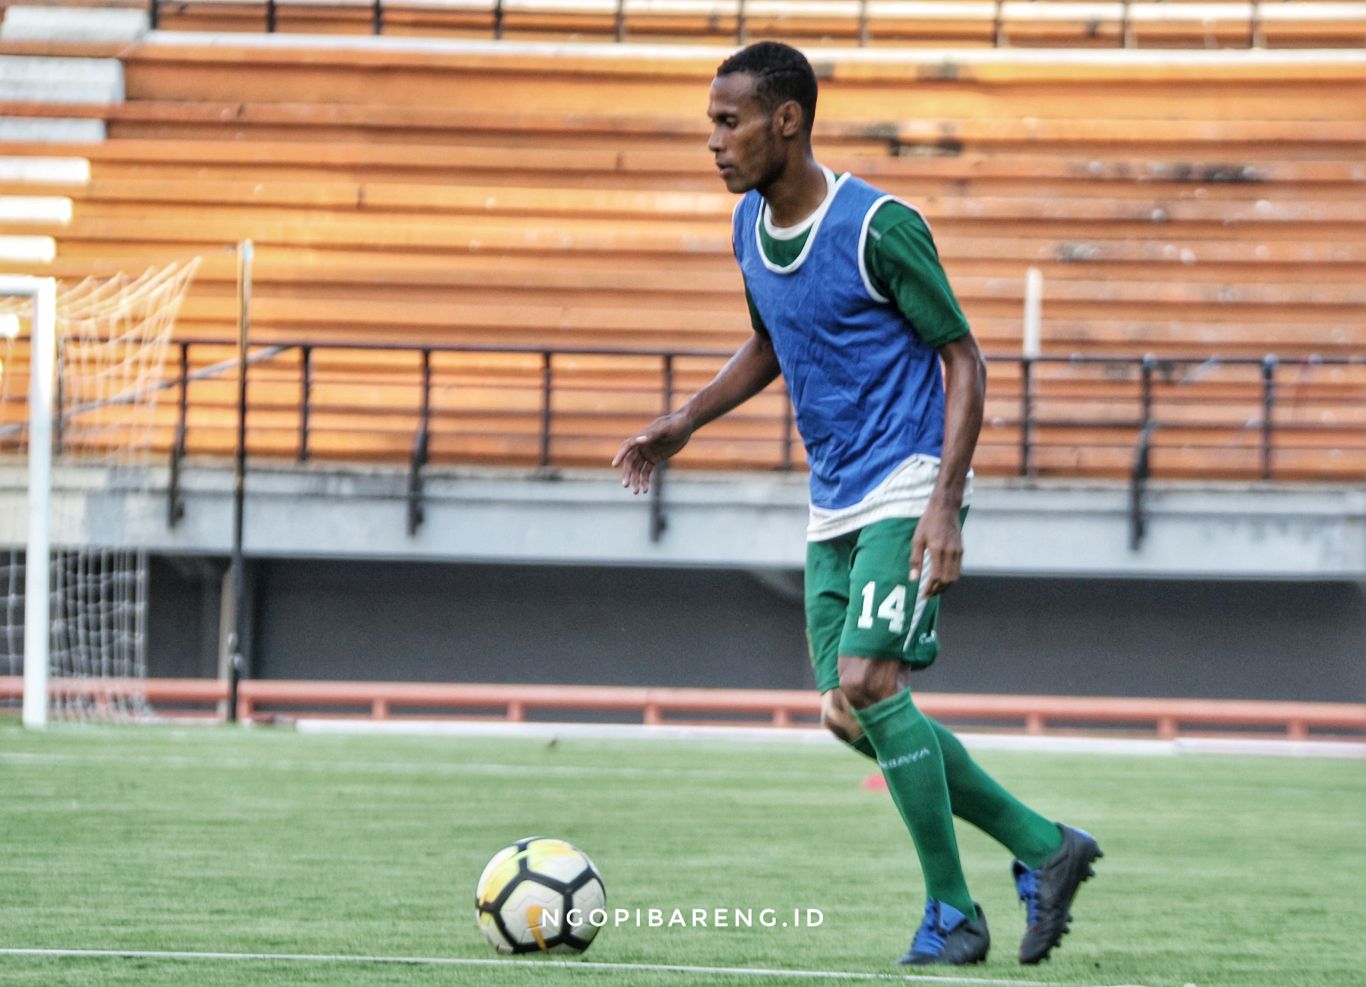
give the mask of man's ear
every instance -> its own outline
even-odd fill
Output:
[[[804,120],[804,113],[799,103],[794,100],[789,100],[780,104],[773,113],[773,119],[775,127],[779,134],[785,138],[790,139],[794,138],[800,134],[803,128]]]

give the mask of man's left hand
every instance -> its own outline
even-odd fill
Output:
[[[916,526],[911,547],[910,578],[912,582],[919,582],[922,576],[922,565],[927,570],[923,574],[926,580],[918,594],[927,598],[941,594],[960,578],[963,549],[958,512],[946,506],[932,502]]]

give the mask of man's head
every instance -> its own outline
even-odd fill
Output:
[[[714,124],[709,144],[727,188],[738,193],[766,185],[782,172],[793,153],[809,155],[811,130],[816,107],[817,85],[815,74],[805,56],[795,48],[776,42],[760,42],[737,52],[719,66],[711,90],[708,112]]]
[[[794,101],[802,111],[804,132],[810,134],[816,110],[818,86],[814,71],[804,54],[791,46],[777,42],[759,42],[745,48],[726,59],[717,69],[717,78],[739,73],[750,75],[755,79],[754,93],[762,109],[771,115],[785,102]]]

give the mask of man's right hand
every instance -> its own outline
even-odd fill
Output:
[[[625,440],[612,461],[612,467],[621,467],[623,474],[622,484],[636,494],[648,492],[650,478],[656,466],[674,455],[688,443],[694,428],[689,418],[680,412],[674,412],[657,419],[642,432]]]
[[[637,494],[648,492],[650,476],[656,467],[680,451],[687,443],[696,429],[723,415],[761,391],[779,376],[780,367],[770,339],[756,330],[714,378],[679,410],[658,418],[643,431],[625,441],[612,461],[613,467],[620,466],[623,472],[623,485]]]

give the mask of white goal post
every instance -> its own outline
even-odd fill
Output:
[[[166,433],[166,420],[157,418],[157,398],[172,384],[165,377],[165,358],[174,321],[201,259],[191,258],[148,269],[140,275],[118,274],[68,283],[38,277],[0,276],[0,357],[7,365],[0,375],[0,467],[5,475],[4,550],[0,552],[0,675],[12,679],[22,658],[22,715],[25,726],[41,727],[51,719],[143,721],[153,714],[146,700],[149,555],[140,526],[145,523],[156,476],[152,453]]]
[[[49,574],[47,565],[32,564],[32,560],[49,558],[49,537],[52,435],[52,415],[54,400],[56,299],[55,279],[26,276],[0,275],[0,296],[30,300],[31,308],[30,378],[28,400],[28,467],[27,474],[28,528],[26,547],[24,627],[24,691],[21,720],[27,728],[45,727],[48,716],[49,628]],[[18,319],[6,320],[6,336],[11,326],[17,336]]]

